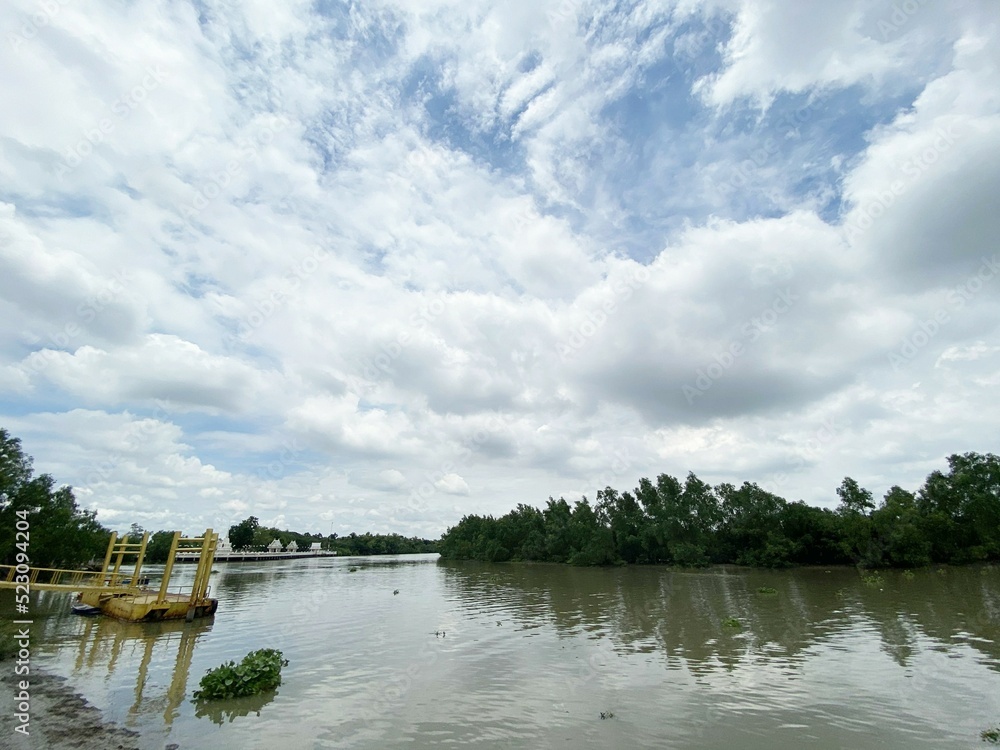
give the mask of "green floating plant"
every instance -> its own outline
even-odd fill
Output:
[[[992,729],[983,730],[980,736],[983,741],[995,744],[1000,744],[1000,728],[990,728]]]
[[[766,586],[762,586],[757,589],[759,594],[768,595],[775,595],[778,593],[776,589],[771,587]]]
[[[864,584],[871,587],[882,587],[884,584],[884,578],[877,572],[861,576]]]
[[[722,625],[725,627],[741,628],[742,627],[741,623],[738,618],[732,617],[728,617],[722,620]]]
[[[232,660],[214,669],[209,669],[200,682],[200,689],[195,691],[193,697],[195,701],[211,700],[255,695],[277,687],[281,681],[281,668],[289,663],[283,658],[282,652],[274,649],[261,649],[248,653],[238,665]]]

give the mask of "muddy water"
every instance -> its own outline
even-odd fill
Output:
[[[71,616],[68,595],[39,594],[34,603],[33,660],[66,679],[111,719],[141,732],[149,748],[320,748],[545,747],[586,748],[981,748],[980,731],[1000,724],[1000,567],[882,573],[882,581],[865,583],[853,569],[805,569],[777,572],[722,568],[690,572],[662,568],[582,569],[551,565],[501,565],[438,562],[435,555],[392,558],[317,559],[259,564],[217,564],[210,584],[221,605],[212,621],[141,626]],[[264,646],[280,648],[290,661],[276,694],[199,709],[190,698],[206,669]],[[10,592],[0,592],[0,611],[11,611]]]

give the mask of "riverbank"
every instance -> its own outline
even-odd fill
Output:
[[[0,704],[4,707],[0,714],[0,745],[19,750],[149,750],[138,733],[105,720],[100,710],[67,685],[64,678],[32,670],[30,681],[29,735],[25,736],[14,729],[18,724],[14,716],[14,711],[18,680],[25,678],[13,674],[14,663],[10,660],[0,662]]]

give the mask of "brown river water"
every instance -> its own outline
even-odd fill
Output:
[[[693,571],[654,567],[586,569],[555,565],[441,562],[433,555],[367,558],[324,558],[256,564],[216,564],[210,591],[221,601],[215,618],[201,622],[141,625],[72,616],[69,594],[33,595],[32,663],[62,677],[113,721],[139,731],[147,747],[214,748],[573,748],[986,748],[979,732],[1000,724],[1000,566],[882,572],[880,581],[864,581],[856,570],[846,568],[769,571],[724,567]],[[205,670],[259,648],[279,648],[288,660],[281,685],[273,694],[199,708],[190,698]],[[174,584],[193,574],[193,566],[180,566]],[[0,592],[0,607],[11,612],[10,592]]]

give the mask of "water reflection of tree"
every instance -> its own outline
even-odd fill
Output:
[[[500,564],[442,561],[446,588],[470,615],[487,617],[502,612],[523,628],[551,624],[559,634],[609,638],[618,653],[658,653],[667,668],[685,667],[694,674],[733,669],[749,657],[780,658],[792,674],[807,658],[807,650],[858,628],[872,626],[880,633],[884,651],[903,667],[920,648],[917,640],[921,635],[951,649],[961,642],[983,654],[992,669],[1000,668],[1000,569],[953,568],[943,575],[930,570],[920,571],[911,579],[896,571],[883,573],[883,584],[867,585],[853,568],[805,568],[782,571],[721,567],[695,571],[640,566],[589,569],[551,564]],[[731,616],[740,620],[741,628],[726,627],[722,622]],[[774,594],[760,593],[761,586],[776,590]]]
[[[895,571],[882,572],[882,584],[857,586],[858,600],[865,614],[879,627],[884,649],[902,666],[908,666],[910,656],[917,650],[917,639],[921,635],[934,641],[944,650],[954,650],[964,644],[986,657],[983,661],[991,670],[1000,671],[1000,567],[970,567],[966,568],[930,568],[921,570],[909,576]]]
[[[226,722],[232,723],[236,718],[248,716],[252,713],[259,716],[261,709],[272,701],[278,693],[276,689],[261,694],[225,700],[215,700],[202,702],[197,705],[195,714],[197,718],[207,717],[216,724],[221,725]]]

